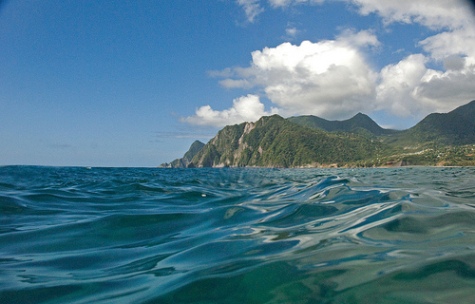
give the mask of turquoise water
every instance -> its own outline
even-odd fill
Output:
[[[0,166],[0,303],[475,303],[475,168],[314,169],[189,169],[36,167]]]

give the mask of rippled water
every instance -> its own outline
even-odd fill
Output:
[[[474,303],[475,298],[475,168],[326,169],[182,169],[13,167],[0,167],[0,303]]]

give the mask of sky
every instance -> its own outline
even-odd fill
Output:
[[[410,128],[431,112],[448,112],[475,99],[475,15],[470,2],[463,0],[159,0],[154,1],[42,0],[0,0],[0,165],[107,166],[154,167],[182,156],[195,139],[207,143],[223,126],[257,120],[262,116],[277,114],[283,116],[314,115],[331,120],[345,120],[360,112],[367,114],[383,127],[402,129]]]

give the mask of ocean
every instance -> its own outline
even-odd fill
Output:
[[[475,167],[421,167],[342,169],[273,169],[251,168],[193,169],[0,166],[0,303],[337,303],[475,303]]]

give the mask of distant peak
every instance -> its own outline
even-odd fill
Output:
[[[202,146],[206,145],[202,142],[198,140],[195,140],[192,144],[191,146],[193,147],[198,146]]]
[[[368,115],[367,117],[367,115],[360,112],[358,112],[354,117],[353,115],[353,119],[357,118],[358,119],[370,119]]]
[[[275,114],[268,116],[264,116],[259,119],[258,122],[266,122],[272,120],[284,120],[284,118],[277,114]]]

